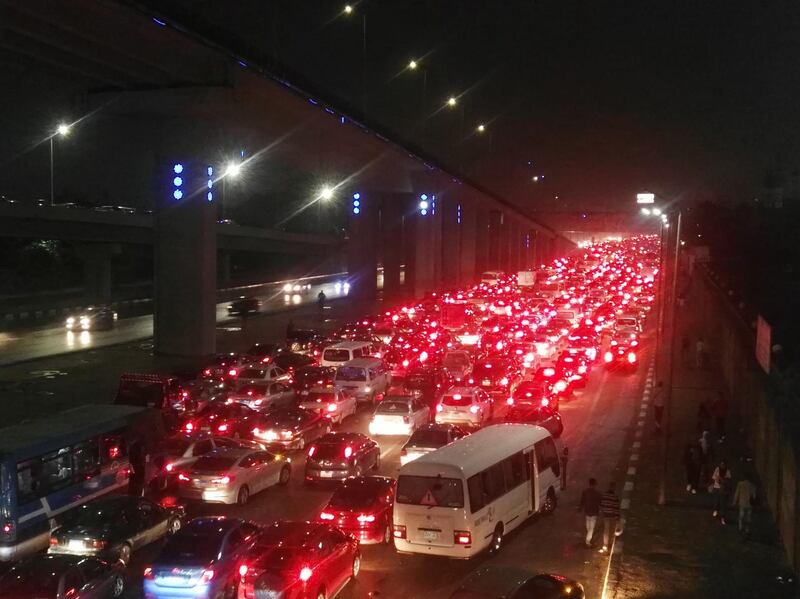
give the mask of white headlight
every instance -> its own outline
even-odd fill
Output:
[[[286,283],[283,287],[284,292],[291,292],[292,290],[292,284],[290,283]]]

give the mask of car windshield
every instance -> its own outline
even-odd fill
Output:
[[[239,375],[240,379],[252,379],[265,378],[266,374],[266,370],[262,369],[243,369]]]
[[[308,418],[309,414],[306,410],[293,409],[291,410],[279,410],[269,415],[268,421],[268,425],[279,428],[286,427],[292,427],[299,423],[301,423]]]
[[[33,597],[55,597],[58,591],[59,579],[59,568],[49,559],[33,559],[28,562],[18,566],[10,571],[5,577],[0,578],[0,597],[6,598]]]
[[[313,457],[316,458],[322,458],[327,459],[340,458],[344,459],[345,449],[348,446],[344,443],[322,443],[318,445]]]
[[[331,498],[329,502],[330,507],[343,510],[352,509],[358,510],[370,507],[375,501],[382,489],[383,485],[360,483],[362,482],[345,482],[342,486],[338,487]]]
[[[473,398],[472,394],[466,394],[454,393],[452,394],[447,394],[443,396],[442,401],[443,404],[449,406],[468,406],[472,404]]]
[[[469,358],[463,354],[447,354],[444,358],[443,364],[449,368],[462,368],[465,366],[469,366]]]
[[[350,351],[343,349],[326,349],[323,354],[323,360],[330,362],[346,362],[350,360]]]
[[[159,448],[160,452],[168,455],[179,456],[185,453],[188,448],[195,441],[186,439],[166,439],[160,443]]]
[[[159,556],[159,561],[168,564],[178,563],[187,564],[195,563],[200,564],[209,562],[217,557],[220,547],[220,537],[216,535],[178,534],[169,538]]]
[[[428,476],[415,476],[401,475],[398,480],[396,502],[403,504],[432,506],[455,508],[464,508],[464,495],[462,481],[458,479]]]
[[[108,524],[120,519],[125,511],[124,506],[119,502],[98,502],[85,504],[67,516],[67,525],[78,521],[83,525],[91,526]]]
[[[388,414],[405,413],[409,412],[409,402],[400,400],[383,400],[377,407],[375,413],[378,414]]]
[[[448,434],[446,430],[430,429],[419,429],[413,433],[406,446],[437,448],[448,444]]]
[[[366,369],[359,367],[341,367],[337,370],[336,377],[336,381],[361,382],[366,381]]]
[[[238,458],[233,457],[211,456],[206,456],[198,459],[195,463],[192,469],[199,472],[222,472],[226,471],[230,468],[237,462]]]

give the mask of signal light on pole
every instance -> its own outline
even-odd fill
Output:
[[[352,198],[352,214],[356,215],[360,214],[361,210],[361,196],[358,192],[353,194]]]

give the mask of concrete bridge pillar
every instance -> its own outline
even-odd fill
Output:
[[[439,205],[441,198],[437,199],[436,210],[432,206],[433,198],[431,194],[425,193],[427,200],[421,200],[421,194],[415,194],[410,212],[406,217],[405,253],[406,253],[405,287],[408,294],[415,298],[421,298],[427,293],[435,290],[438,286],[441,269],[441,222],[442,212]],[[420,201],[429,201],[427,210],[420,208]]]
[[[468,225],[475,231],[476,240],[475,251],[475,261],[476,279],[484,272],[490,269],[490,260],[489,253],[490,243],[490,228],[491,212],[476,202],[474,209],[475,220]]]
[[[501,248],[502,240],[503,216],[502,212],[495,210],[489,211],[488,232],[487,270],[499,270],[503,268],[502,263]]]
[[[466,286],[476,282],[478,235],[478,213],[476,203],[466,201],[458,204],[457,225],[460,229],[461,241],[459,252],[459,267],[458,282],[460,286]]]
[[[460,198],[456,192],[445,195],[442,199],[441,206],[441,228],[442,234],[441,253],[442,273],[441,280],[445,288],[456,288],[461,281],[461,253],[465,235],[464,228],[461,223],[463,211]]]
[[[380,223],[381,199],[376,193],[359,192],[354,194],[350,200],[348,239],[346,252],[348,269],[348,277],[350,284],[350,295],[356,299],[371,300],[377,296],[377,270],[380,247],[379,241],[380,235],[379,227]]]
[[[182,182],[180,189],[168,186],[158,192],[155,221],[155,263],[154,340],[155,352],[159,354],[192,357],[206,356],[215,353],[217,268],[216,205],[207,199],[205,166],[181,163],[180,173],[159,173],[162,179],[167,178],[171,183],[178,176]],[[161,168],[173,168],[173,164],[162,164]]]
[[[509,251],[508,272],[513,273],[517,272],[520,268],[521,240],[521,228],[519,222],[515,220],[511,220],[508,224],[508,239]]]
[[[122,251],[118,244],[96,243],[84,243],[77,246],[77,253],[83,263],[84,281],[84,294],[88,301],[101,304],[110,303],[112,292],[112,257]]]

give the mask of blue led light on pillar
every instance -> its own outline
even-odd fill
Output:
[[[431,214],[434,215],[436,214],[436,197],[434,194],[431,198]]]
[[[207,201],[209,202],[213,201],[213,175],[214,171],[213,167],[209,165],[206,170],[207,178],[207,189],[208,187],[207,196]]]
[[[428,200],[428,195],[423,193],[419,197],[419,201],[418,205],[420,214],[422,216],[427,216],[428,212],[430,208],[430,204]]]
[[[457,207],[456,216],[457,224],[461,224],[462,220],[462,208],[461,204],[458,204]]]
[[[184,171],[184,167],[182,163],[174,163],[172,169],[175,176],[172,179],[172,197],[176,200],[181,200],[184,195],[183,187],[184,181],[182,174]]]
[[[361,194],[357,192],[352,195],[352,214],[356,215],[360,214],[361,210]]]

